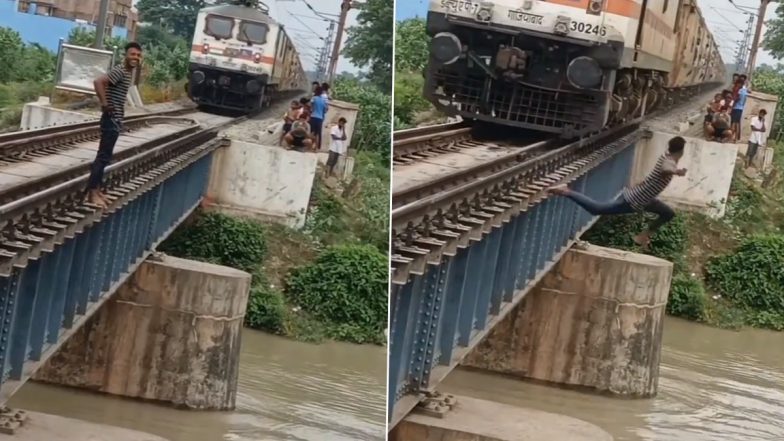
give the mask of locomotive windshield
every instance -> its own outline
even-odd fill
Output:
[[[265,44],[268,31],[268,26],[262,23],[242,21],[238,32],[237,39],[241,41],[253,44]]]
[[[206,17],[204,33],[219,39],[228,39],[232,38],[232,32],[234,25],[234,20],[230,18],[214,15],[209,15]]]

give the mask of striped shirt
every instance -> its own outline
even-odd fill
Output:
[[[114,117],[119,119],[123,118],[128,91],[130,87],[132,71],[126,70],[124,63],[116,66],[108,72],[109,84],[107,91],[107,100],[114,110]]]
[[[643,181],[633,187],[624,189],[623,194],[624,199],[636,210],[641,211],[652,202],[661,194],[671,181],[673,176],[673,173],[665,173],[665,171],[674,172],[676,169],[676,163],[666,153],[660,157],[651,173],[647,175]]]

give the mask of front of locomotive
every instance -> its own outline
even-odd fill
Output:
[[[428,34],[432,37],[429,63],[426,73],[425,97],[438,108],[449,115],[559,134],[569,137],[599,129],[606,124],[609,112],[611,92],[624,48],[623,38],[615,27],[605,21],[605,3],[613,0],[501,0],[491,1],[431,0],[427,21]]]
[[[251,112],[261,108],[267,99],[265,92],[271,77],[275,59],[274,55],[278,26],[264,12],[254,8],[231,5],[223,5],[204,8],[199,12],[191,50],[189,67],[188,90],[190,99],[200,105],[224,109]]]

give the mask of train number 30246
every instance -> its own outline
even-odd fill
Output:
[[[570,30],[583,33],[590,34],[595,34],[604,37],[607,32],[606,27],[582,22],[572,21]]]

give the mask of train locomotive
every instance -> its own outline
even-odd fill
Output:
[[[429,63],[425,73],[424,97],[448,115],[574,137],[600,130],[608,125],[645,115],[655,109],[692,96],[706,86],[717,85],[725,81],[725,68],[717,46],[694,0],[497,0],[493,1],[431,0],[427,20],[427,32],[431,38]]]
[[[269,8],[260,1],[247,0],[228,4],[206,7],[199,11],[190,54],[188,82],[186,86],[189,98],[199,106],[252,113],[270,105],[276,95],[306,90],[308,82],[298,52],[283,27],[269,16]]]

